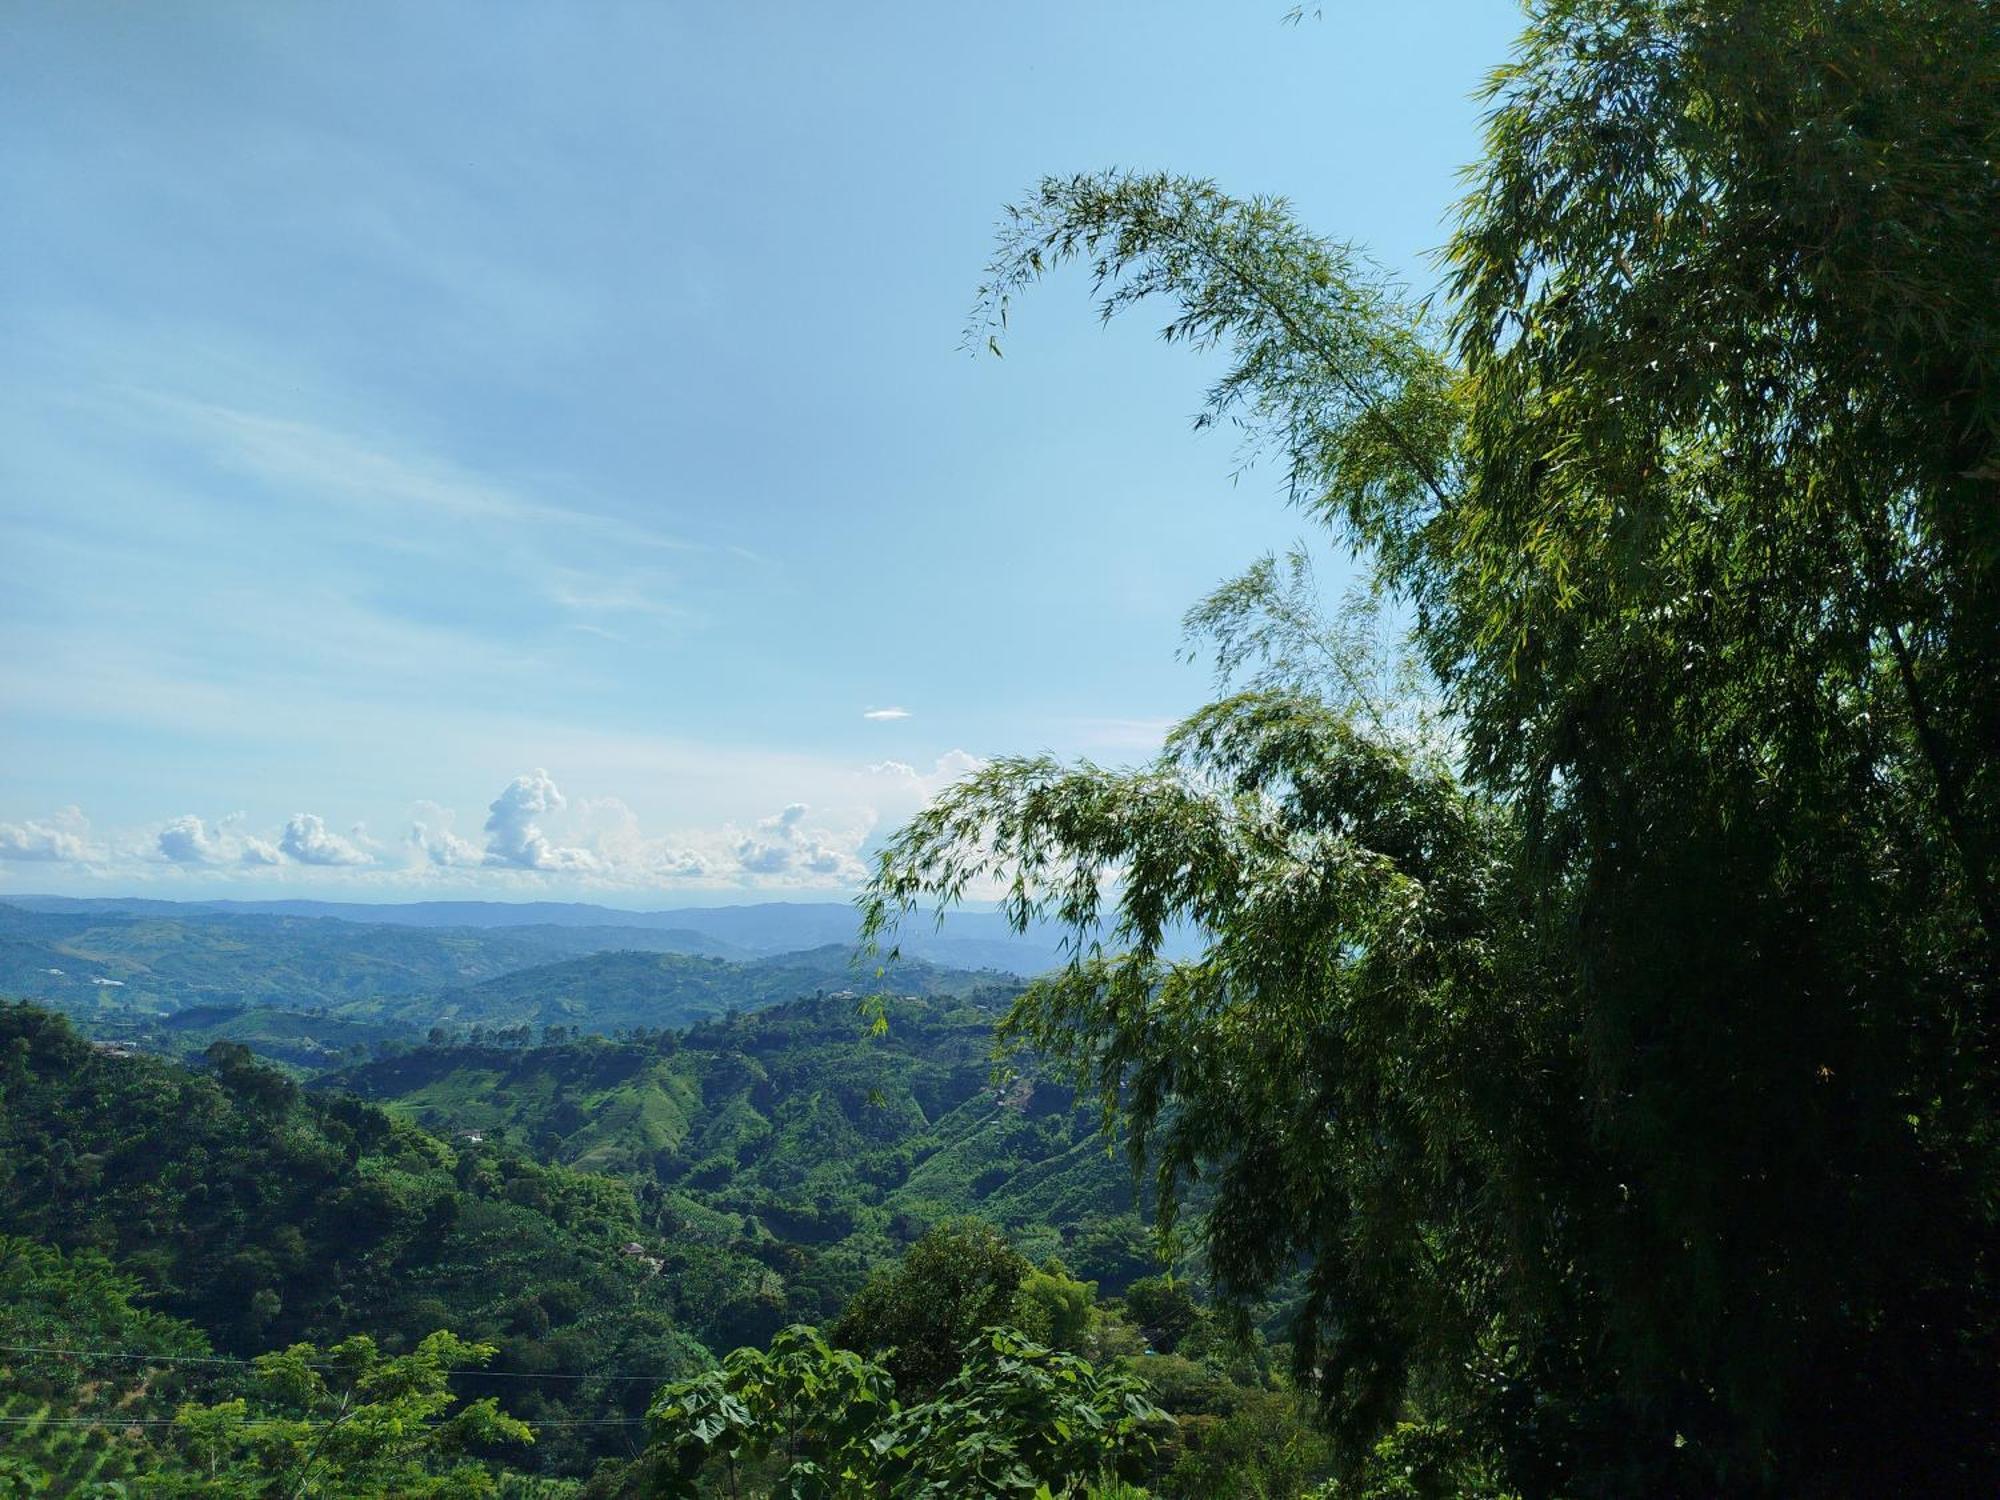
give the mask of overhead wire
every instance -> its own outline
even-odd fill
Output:
[[[0,1344],[0,1354],[33,1354],[75,1358],[118,1359],[158,1364],[185,1364],[244,1368],[256,1365],[254,1360],[223,1356],[196,1356],[27,1344]],[[178,1418],[156,1418],[0,1416],[0,1426],[45,1426],[109,1430],[174,1427],[180,1425]],[[609,1373],[601,1376],[490,1370],[474,1367],[442,1370],[443,1375],[538,1380],[666,1381],[675,1377],[665,1374]],[[533,1430],[646,1425],[646,1418],[592,1418],[531,1419],[513,1418]],[[239,1430],[294,1425],[305,1419],[275,1418],[249,1418],[233,1425]],[[339,1370],[349,1368],[335,1361],[306,1361],[307,1369]]]
[[[121,1429],[136,1427],[172,1427],[182,1425],[177,1418],[53,1417],[0,1416],[0,1424],[14,1425],[64,1426]],[[530,1428],[554,1428],[645,1425],[645,1418],[590,1418],[586,1419],[513,1419]],[[311,1418],[247,1418],[233,1426],[240,1428],[317,1425]]]
[[[81,1358],[119,1359],[166,1364],[188,1364],[253,1367],[256,1360],[222,1356],[190,1356],[114,1350],[83,1349],[61,1346],[0,1344],[0,1353],[40,1354]],[[589,1380],[666,1382],[678,1378],[677,1374],[614,1372],[595,1374],[495,1370],[481,1367],[444,1369],[441,1373],[448,1376],[561,1381],[585,1381]],[[307,1369],[340,1370],[349,1368],[339,1361],[305,1361]]]

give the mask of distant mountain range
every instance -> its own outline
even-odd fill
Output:
[[[27,895],[5,897],[6,906],[47,915],[149,917],[177,920],[197,915],[315,920],[377,926],[474,931],[591,930],[592,937],[571,939],[571,953],[617,949],[706,953],[725,958],[767,955],[855,942],[858,914],[846,903],[772,903],[634,911],[581,903],[541,902],[435,901],[404,903],[348,903],[304,900],[179,902],[140,898],[89,898]],[[941,930],[927,920],[912,921],[898,939],[903,953],[959,968],[990,968],[1031,976],[1061,963],[1060,930],[1046,923],[1018,936],[997,912],[962,911],[953,913]]]
[[[963,994],[1019,986],[1017,975],[992,967],[939,963],[906,952],[889,964],[861,955],[852,940],[853,913],[844,907],[724,909],[720,925],[737,936],[767,943],[827,931],[838,913],[843,941],[765,952],[675,923],[682,914],[623,914],[597,909],[439,904],[432,912],[480,912],[489,924],[445,926],[359,921],[313,914],[330,909],[372,913],[400,909],[289,902],[300,910],[250,911],[217,903],[119,902],[40,898],[33,908],[0,903],[0,996],[59,1008],[97,1038],[175,1055],[197,1053],[216,1040],[238,1041],[269,1058],[312,1071],[391,1042],[420,1040],[438,1026],[453,1035],[552,1026],[596,1035],[669,1029],[804,997],[881,991],[907,995]],[[497,924],[496,913],[544,916],[551,911],[651,917],[652,925]],[[976,939],[950,951],[986,956]]]
[[[831,944],[821,948],[733,962],[710,957],[672,953],[612,951],[531,967],[433,994],[351,1003],[333,1013],[348,1022],[385,1022],[416,1030],[439,1025],[450,1031],[562,1026],[604,1036],[632,1029],[681,1028],[697,1022],[815,996],[851,994],[856,1002],[879,987],[902,996],[961,996],[1003,988],[1009,994],[1020,987],[1015,976],[947,968],[906,956],[887,969],[856,960],[850,946]],[[858,1006],[839,1007],[852,1021]]]
[[[295,916],[253,916],[151,902],[143,913],[102,906],[83,911],[36,911],[0,903],[0,995],[54,1003],[73,1015],[138,1012],[155,1015],[195,1005],[272,1005],[312,1008],[427,994],[562,960],[618,950],[690,953],[713,958],[749,958],[750,954],[713,938],[674,929],[576,928],[539,925],[504,928],[418,928]]]

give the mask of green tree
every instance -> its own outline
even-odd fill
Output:
[[[904,1395],[935,1390],[958,1371],[961,1347],[985,1327],[1008,1324],[1019,1292],[1033,1266],[992,1226],[968,1220],[937,1227],[918,1240],[895,1267],[877,1272],[854,1297],[830,1333],[835,1344],[882,1357],[894,1377],[897,1391]]]
[[[812,1328],[782,1330],[767,1353],[747,1348],[732,1352],[720,1371],[662,1389],[649,1414],[665,1461],[653,1470],[667,1495],[696,1495],[710,1461],[721,1460],[723,1494],[769,1494],[787,1500],[957,1500],[970,1496],[1083,1496],[1096,1477],[1150,1449],[1154,1429],[1166,1420],[1130,1374],[1103,1370],[1004,1328],[987,1329],[962,1347],[958,1370],[929,1400],[904,1408],[891,1399],[893,1383],[883,1366],[831,1345]]]
[[[1187,1423],[1182,1451],[1159,1486],[1163,1494],[1182,1500],[1202,1500],[1225,1495],[1251,1500],[1291,1500],[1308,1492],[1330,1470],[1328,1442],[1312,1419],[1311,1407],[1293,1392],[1251,1391],[1226,1415]],[[1472,1492],[1450,1491],[1455,1500],[1468,1500]]]
[[[1050,1349],[1006,1328],[991,1328],[963,1346],[961,1368],[930,1401],[898,1411],[870,1443],[881,1456],[877,1491],[906,1500],[955,1500],[968,1496],[1081,1496],[1122,1459],[1147,1453],[1166,1416],[1146,1398],[1143,1382],[1123,1370],[1099,1370],[1080,1357]]]
[[[1171,1353],[1200,1322],[1202,1313],[1185,1281],[1167,1277],[1146,1277],[1134,1282],[1127,1291],[1125,1298],[1127,1316],[1144,1330],[1161,1351]]]
[[[188,1372],[204,1373],[210,1345],[195,1328],[145,1307],[140,1285],[93,1251],[69,1254],[13,1236],[0,1236],[0,1425],[0,1496],[118,1494],[120,1484],[134,1487],[155,1468],[159,1456],[134,1421],[168,1418]],[[129,1357],[136,1354],[157,1356],[158,1364]]]
[[[1516,1500],[1513,1494],[1497,1478],[1490,1463],[1468,1455],[1463,1435],[1444,1426],[1404,1422],[1380,1439],[1348,1478],[1332,1481],[1313,1491],[1309,1500]]]
[[[739,1495],[745,1475],[767,1467],[775,1475],[775,1494],[791,1500],[830,1500],[854,1493],[875,1462],[868,1434],[892,1409],[893,1382],[886,1369],[848,1350],[833,1348],[815,1328],[797,1325],[779,1331],[767,1352],[747,1347],[732,1351],[719,1370],[663,1388],[647,1414],[667,1458],[662,1471],[667,1493],[695,1495],[699,1474],[712,1459],[721,1459],[727,1495]]]
[[[485,1465],[466,1455],[468,1447],[534,1442],[528,1426],[500,1411],[493,1397],[458,1405],[449,1387],[450,1371],[486,1363],[495,1350],[440,1331],[427,1336],[411,1354],[385,1358],[367,1336],[352,1337],[325,1350],[304,1343],[256,1359],[257,1397],[182,1406],[175,1429],[185,1469],[155,1478],[156,1493],[307,1497],[472,1497],[497,1493],[497,1479]]]
[[[1238,689],[1179,727],[1156,764],[1131,772],[1003,759],[946,793],[886,848],[868,905],[871,931],[997,877],[1017,923],[1046,915],[1113,940],[1029,991],[1008,1022],[1013,1040],[1063,1057],[1154,1170],[1168,1227],[1197,1173],[1214,1186],[1201,1244],[1221,1299],[1242,1306],[1303,1263],[1293,1355],[1356,1456],[1403,1416],[1500,1445],[1512,1488],[1580,1493],[1990,1493],[2000,1485],[1995,1131],[1996,818],[2000,816],[2000,319],[2000,33],[1991,4],[1943,0],[1763,0],[1722,10],[1690,0],[1562,0],[1540,7],[1488,94],[1491,116],[1434,304],[1410,300],[1351,250],[1301,229],[1284,205],[1161,175],[1050,179],[1012,212],[981,306],[996,338],[1017,293],[1065,261],[1089,267],[1108,317],[1149,298],[1172,304],[1166,335],[1229,357],[1206,409],[1281,458],[1294,500],[1366,561],[1376,599],[1408,627],[1416,693],[1363,615],[1322,626],[1276,560],[1223,588],[1190,617]],[[1161,957],[1176,922],[1209,937],[1193,961]]]
[[[1060,1259],[1051,1257],[1024,1277],[1015,1297],[1011,1323],[1032,1339],[1069,1352],[1081,1352],[1095,1322],[1096,1283],[1074,1279]]]

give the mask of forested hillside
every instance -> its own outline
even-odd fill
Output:
[[[631,1180],[670,1224],[679,1212],[724,1216],[740,1237],[783,1244],[786,1263],[836,1278],[833,1302],[773,1298],[753,1313],[720,1305],[702,1331],[723,1346],[749,1341],[755,1329],[733,1318],[819,1321],[859,1284],[861,1268],[887,1258],[932,1224],[970,1213],[1000,1226],[1033,1258],[1059,1253],[1075,1271],[1115,1291],[1153,1267],[1128,1162],[1099,1135],[1096,1115],[1078,1108],[1072,1089],[1029,1072],[994,1082],[991,1030],[1011,990],[898,998],[889,1005],[887,1032],[871,1036],[852,997],[807,999],[673,1033],[620,1041],[586,1037],[533,1046],[436,1044],[327,1075],[314,1088],[352,1091],[436,1132],[476,1131],[529,1149],[535,1156]]]
[[[658,1030],[821,993],[886,989],[912,993],[961,993],[1006,982],[1010,976],[946,968],[913,956],[886,963],[862,958],[852,941],[758,957],[698,932],[664,926],[616,927],[553,923],[457,927],[198,910],[171,903],[141,903],[138,913],[107,910],[108,903],[47,903],[85,910],[30,910],[0,903],[0,992],[61,1009],[93,1036],[157,1052],[191,1056],[217,1041],[234,1041],[306,1073],[354,1061],[388,1045],[416,1043],[438,1028],[453,1035],[562,1027],[603,1035],[634,1028]],[[830,925],[818,917],[799,926],[815,932]],[[841,918],[851,937],[855,917]]]
[[[657,1274],[663,1244],[622,1182],[541,1164],[516,1149],[440,1139],[357,1099],[313,1095],[227,1046],[200,1072],[150,1058],[110,1056],[50,1013],[12,1004],[0,1009],[0,1219],[10,1232],[62,1250],[100,1252],[139,1282],[160,1310],[193,1323],[225,1353],[246,1356],[301,1340],[330,1343],[362,1330],[395,1351],[441,1328],[499,1345],[508,1368],[548,1375],[548,1381],[510,1382],[509,1402],[532,1415],[643,1407],[646,1389],[603,1382],[607,1371],[692,1372],[708,1358],[681,1315],[707,1290]]]
[[[302,1473],[347,1400],[410,1401],[406,1442],[363,1439],[327,1473],[382,1474],[385,1496],[449,1472],[476,1491],[493,1466],[552,1495],[593,1472],[589,1494],[638,1497],[715,1454],[673,1443],[640,1456],[648,1406],[720,1398],[747,1382],[840,1380],[841,1360],[874,1358],[864,1378],[902,1397],[892,1471],[975,1485],[1000,1472],[962,1445],[970,1430],[1006,1431],[1042,1474],[1071,1461],[1150,1477],[1160,1494],[1193,1500],[1235,1480],[1296,1483],[1324,1470],[1327,1454],[1255,1336],[1242,1342],[1160,1269],[1137,1214],[1130,1172],[1063,1088],[1028,1074],[991,1078],[992,1025],[1009,992],[897,997],[876,1037],[849,995],[803,1000],[677,1032],[511,1044],[437,1042],[322,1078],[307,1090],[224,1041],[190,1067],[82,1039],[63,1018],[23,1004],[0,1008],[0,1212],[20,1240],[0,1241],[5,1307],[0,1365],[17,1391],[0,1442],[0,1474],[64,1474],[198,1493],[202,1462],[252,1494],[260,1473]],[[859,1357],[785,1331],[789,1324],[834,1328]],[[439,1433],[478,1431],[475,1468]],[[297,1435],[290,1459],[258,1444],[264,1431]],[[993,1322],[1026,1329],[978,1352]],[[1071,1423],[1082,1446],[1051,1442],[1052,1426]],[[750,1426],[742,1455],[771,1454]]]

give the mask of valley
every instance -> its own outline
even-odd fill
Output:
[[[34,910],[0,905],[0,962],[26,997],[0,1005],[0,1209],[16,1279],[0,1329],[59,1348],[88,1345],[74,1309],[23,1323],[42,1288],[105,1275],[101,1319],[142,1302],[167,1320],[141,1346],[240,1360],[300,1341],[326,1347],[365,1332],[388,1357],[406,1357],[436,1328],[491,1346],[493,1377],[469,1369],[450,1383],[466,1399],[492,1394],[542,1434],[523,1472],[641,1486],[628,1441],[659,1385],[698,1374],[733,1349],[766,1347],[791,1325],[835,1326],[867,1287],[921,1248],[980,1228],[1020,1267],[1046,1266],[1091,1312],[1092,1337],[1137,1353],[1147,1335],[1116,1310],[1162,1272],[1148,1198],[1094,1111],[1031,1057],[997,1058],[994,1028],[1027,982],[1018,975],[906,957],[870,965],[847,943],[762,955],[689,928],[550,923],[445,925],[133,904],[132,909]],[[1207,1365],[1161,1359],[1175,1409],[1228,1411],[1257,1400],[1265,1378],[1222,1351]],[[141,1409],[170,1392],[224,1394],[198,1362],[159,1384],[122,1386]],[[42,1383],[71,1411],[95,1389],[41,1355]],[[110,1472],[148,1473],[152,1449],[111,1445],[97,1455]]]

